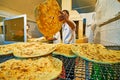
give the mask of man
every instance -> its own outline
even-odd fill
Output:
[[[27,23],[26,30],[28,40],[29,38],[33,38],[32,37],[29,33],[30,25],[28,24]]]
[[[75,34],[76,26],[74,22],[69,19],[69,12],[66,10],[60,11],[61,15],[59,17],[59,21],[62,21],[63,22],[62,27],[62,42],[66,44],[70,44],[75,43],[75,39],[76,35]]]
[[[60,14],[59,18],[59,22],[60,20],[63,24],[62,25],[62,31],[61,29],[62,33],[62,36],[61,34],[62,38],[62,40],[61,42],[60,35],[60,31],[56,33],[53,37],[54,38],[47,39],[49,40],[53,40],[53,43],[57,43],[55,42],[59,43],[62,42],[66,44],[70,44],[75,43],[76,38],[75,40],[76,37],[75,32],[76,28],[76,24],[72,21],[69,19],[69,12],[66,10],[62,10],[64,11],[60,11],[61,16]]]
[[[62,25],[62,31],[61,29],[62,35],[62,42],[66,44],[70,44],[75,43],[75,36],[76,38],[75,34],[76,26],[74,22],[69,19],[69,12],[66,10],[60,11],[61,15],[59,17],[59,22],[60,20],[63,24]],[[71,71],[73,71],[71,74],[72,75],[74,75],[74,72],[75,61],[72,57],[71,61],[72,60],[73,65],[69,65],[68,69],[70,69],[72,67]],[[64,63],[66,60],[66,58],[63,57],[62,60]],[[56,35],[53,37],[59,40],[60,39],[56,37]],[[71,76],[70,79],[74,79],[74,76]],[[57,33],[58,37],[60,34],[61,33]],[[63,73],[61,73],[65,75],[64,76],[66,75],[64,74],[67,70]],[[64,72],[64,68],[63,66],[63,70]],[[67,75],[66,77],[68,77]]]

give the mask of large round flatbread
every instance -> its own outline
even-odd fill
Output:
[[[79,44],[72,46],[72,51],[77,55],[86,60],[93,62],[105,64],[120,63],[120,54],[116,53],[118,52],[112,51],[111,51],[107,49],[103,46],[100,44]]]
[[[55,50],[53,52],[54,55],[61,55],[66,57],[70,57],[73,58],[77,56],[72,52],[71,48],[72,46],[72,44],[67,44],[59,43],[61,44],[57,44],[57,46]]]
[[[62,61],[58,60],[60,59],[55,58],[48,56],[50,57],[44,57],[33,59],[12,59],[0,64],[0,80],[51,80],[58,77],[60,74],[62,70]]]
[[[53,35],[61,29],[61,27],[62,23],[58,20],[58,16],[60,15],[59,10],[60,12],[60,8],[56,0],[45,0],[44,2],[39,4],[39,6],[37,6],[35,14],[36,14],[36,23],[37,21],[39,31],[46,37],[48,38],[49,37],[53,37]]]
[[[44,56],[49,54],[55,50],[56,46],[55,44],[41,44],[43,43],[38,44],[37,42],[33,42],[29,43],[20,43],[16,44],[16,47],[14,49],[13,55],[20,58],[28,58],[33,57]]]

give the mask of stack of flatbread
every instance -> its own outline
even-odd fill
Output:
[[[70,58],[74,57],[73,58],[77,56],[72,52],[71,48],[72,46],[72,44],[67,44],[59,43],[61,44],[57,44],[57,46],[55,50],[53,52],[54,55],[61,55],[67,57],[72,57]]]
[[[13,51],[10,53],[12,54],[16,57],[13,59],[7,60],[7,61],[0,64],[0,80],[44,80],[42,79],[49,80],[54,79],[58,77],[61,73],[62,69],[62,61],[58,60],[60,59],[55,58],[50,55],[48,54],[50,54],[56,49],[56,45],[54,44],[49,44],[33,42],[20,42],[16,43],[7,45],[1,45],[0,48],[1,48],[0,51],[4,51],[4,53],[1,53],[1,56],[6,54],[7,55],[9,51]]]
[[[60,60],[49,56],[48,54],[52,53],[55,50],[56,46],[57,45],[50,44],[46,44],[38,43],[35,41],[36,42],[24,43],[16,43],[12,45],[4,45],[0,46],[0,55],[11,54],[13,53],[14,56],[18,57],[18,58],[7,60],[7,61],[0,64],[0,80],[51,80],[59,76],[62,70],[62,63]],[[43,0],[45,1],[41,3],[37,6],[36,11],[36,23],[37,21],[39,31],[47,38],[49,38],[53,37],[53,35],[61,29],[62,22],[59,22],[58,17],[60,15],[59,10],[60,12],[60,8],[56,0]],[[33,57],[37,57],[38,58],[33,58]],[[23,59],[24,58],[26,59]]]
[[[48,44],[40,43],[40,44],[36,42],[31,42],[29,43],[20,43],[16,44],[16,47],[14,48],[13,55],[20,58],[25,58],[36,57],[43,56],[47,55],[51,53],[56,49],[56,45],[54,44]]]
[[[72,51],[77,55],[86,60],[98,63],[108,64],[115,63],[120,63],[120,51],[110,50],[106,49],[105,47],[100,44],[91,44],[87,43],[89,44],[79,44],[75,45],[72,47]]]
[[[51,53],[56,49],[56,45],[54,44],[48,44],[36,42],[29,42],[31,43],[27,42],[19,42],[17,43],[5,45],[0,45],[0,54],[1,56],[4,55],[12,54],[17,57],[21,58],[25,58],[36,57],[47,55]]]
[[[59,60],[59,59],[48,56],[48,57],[37,58],[33,59],[12,59],[7,61],[0,64],[0,80],[44,80],[42,79],[47,80],[51,80],[57,78],[57,76],[61,73],[62,69],[62,61]]]

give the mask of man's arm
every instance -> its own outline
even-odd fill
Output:
[[[75,30],[76,26],[76,24],[68,19],[67,18],[66,22],[70,27],[72,30]]]

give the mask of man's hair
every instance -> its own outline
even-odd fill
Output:
[[[67,10],[62,10],[62,11],[67,13],[69,16],[69,11]]]

